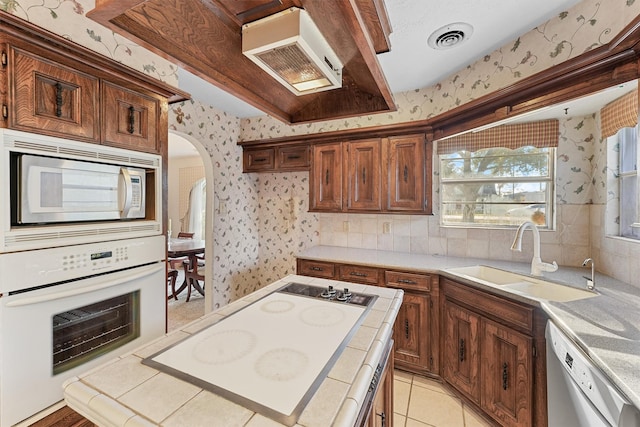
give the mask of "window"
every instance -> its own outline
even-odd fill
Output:
[[[640,239],[640,214],[638,206],[639,195],[637,165],[638,161],[637,138],[638,127],[627,127],[618,131],[617,136],[619,157],[618,161],[619,211],[619,215],[620,235],[629,238]]]
[[[550,147],[535,148],[530,145],[512,149],[497,147],[485,148],[472,152],[463,149],[453,153],[440,155],[440,183],[441,225],[478,227],[495,226],[517,226],[528,219],[543,228],[553,228],[553,194],[555,149]]]

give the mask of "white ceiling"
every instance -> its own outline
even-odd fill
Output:
[[[503,46],[578,3],[579,0],[454,0],[437,2],[422,0],[385,0],[386,7],[393,31],[390,36],[391,51],[377,56],[393,93],[423,88],[430,86]],[[259,116],[265,113],[180,68],[178,74],[180,88],[190,93],[193,98],[207,103],[240,118]],[[427,40],[432,32],[444,26],[459,22],[470,24],[473,28],[472,36],[450,49],[436,50],[427,45]],[[576,103],[570,105],[572,113],[584,108],[593,110],[593,106],[583,107]],[[547,116],[560,110],[547,109]],[[605,97],[597,102],[604,102],[610,98]],[[611,100],[616,97],[610,93]]]

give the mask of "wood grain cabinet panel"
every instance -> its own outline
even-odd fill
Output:
[[[338,265],[338,279],[340,280],[371,285],[378,285],[382,283],[382,277],[381,270],[375,267],[368,267],[356,265]]]
[[[314,277],[317,277],[329,279],[335,279],[335,273],[336,269],[334,263],[329,262],[298,259],[297,262],[297,274]]]
[[[444,306],[444,314],[443,359],[444,369],[443,378],[476,403],[480,405],[480,383],[479,379],[480,367],[480,343],[479,339],[480,325],[480,319],[479,315],[454,303],[447,301]]]
[[[141,151],[152,152],[159,152],[159,142],[157,125],[158,121],[159,100],[121,87],[109,82],[103,81],[102,89],[103,121],[103,144]]]
[[[387,210],[392,211],[425,211],[425,182],[426,178],[425,169],[425,140],[424,135],[409,135],[411,136],[390,137],[388,143],[388,163],[387,167],[388,173],[388,203]]]
[[[244,172],[249,172],[272,171],[275,167],[275,148],[265,148],[263,149],[248,149],[243,152],[243,160]]]
[[[395,322],[393,335],[395,343],[395,353],[396,363],[400,362],[399,365],[412,367],[419,372],[427,370],[431,370],[431,354],[430,350],[431,346],[430,332],[431,318],[431,296],[428,294],[423,294],[412,292],[405,292],[402,304]]]
[[[309,145],[304,145],[302,146],[278,147],[276,151],[276,170],[289,171],[308,170],[310,165]]]
[[[311,191],[310,200],[310,211],[319,211],[338,212],[342,210],[342,147],[341,143],[332,143],[334,144],[318,145],[314,146],[313,150],[312,165],[312,172],[310,176],[310,187]]]
[[[90,142],[98,142],[100,137],[99,130],[99,79],[89,75],[17,48],[10,48],[8,56],[10,101],[8,107],[8,127],[19,130],[62,137],[69,137]]]
[[[344,143],[346,166],[346,173],[345,192],[347,195],[347,211],[380,211],[382,207],[381,200],[382,189],[381,172],[381,143],[379,139],[368,140]]]
[[[532,363],[532,351],[533,345],[532,338],[487,319],[483,319],[482,324],[481,370],[482,386],[482,407],[504,426],[525,427],[532,425],[533,380]]]

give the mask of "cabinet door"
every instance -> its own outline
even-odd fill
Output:
[[[93,142],[99,142],[99,110],[98,105],[99,79],[16,48],[10,51],[9,65],[10,69],[10,100],[8,108],[9,127],[23,131],[41,133]]]
[[[532,426],[532,407],[533,385],[532,358],[532,338],[487,319],[482,320],[482,362],[481,367],[482,389],[482,407],[493,417],[505,426]]]
[[[444,325],[443,329],[445,334],[443,338],[444,348],[443,352],[444,374],[444,379],[475,402],[480,404],[479,369],[480,362],[479,345],[479,335],[480,319],[479,315],[463,308],[447,300],[444,306]]]
[[[157,131],[158,115],[160,108],[158,100],[113,84],[108,82],[103,82],[102,91],[103,118],[102,122],[103,136],[103,144],[129,149],[156,153],[160,151],[159,142]]]
[[[371,411],[367,425],[369,427],[388,427],[393,425],[393,385],[394,379],[393,375],[394,371],[394,366],[393,355],[389,355],[389,360],[380,378],[381,383],[380,383],[372,404]]]
[[[342,150],[340,142],[335,144],[319,145],[314,146],[312,173],[310,179],[310,185],[312,193],[310,199],[310,210],[333,211],[340,211],[342,208]]]
[[[382,207],[381,202],[381,196],[382,192],[381,185],[381,142],[377,139],[372,140],[368,140],[345,143],[347,175],[346,185],[347,201],[347,210],[369,210],[380,211]]]
[[[410,369],[416,369],[421,372],[427,371],[431,371],[430,348],[431,344],[430,333],[430,295],[411,292],[405,292],[403,301],[395,322],[394,327],[393,335],[395,343],[395,359],[397,364],[401,366],[408,365]]]
[[[423,211],[425,207],[425,141],[423,135],[411,135],[413,136],[393,137],[388,140],[388,169],[389,177],[388,204],[387,209],[391,211]]]

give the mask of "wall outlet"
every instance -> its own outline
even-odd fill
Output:
[[[390,222],[384,222],[383,225],[383,234],[389,234],[390,232],[391,225]]]

